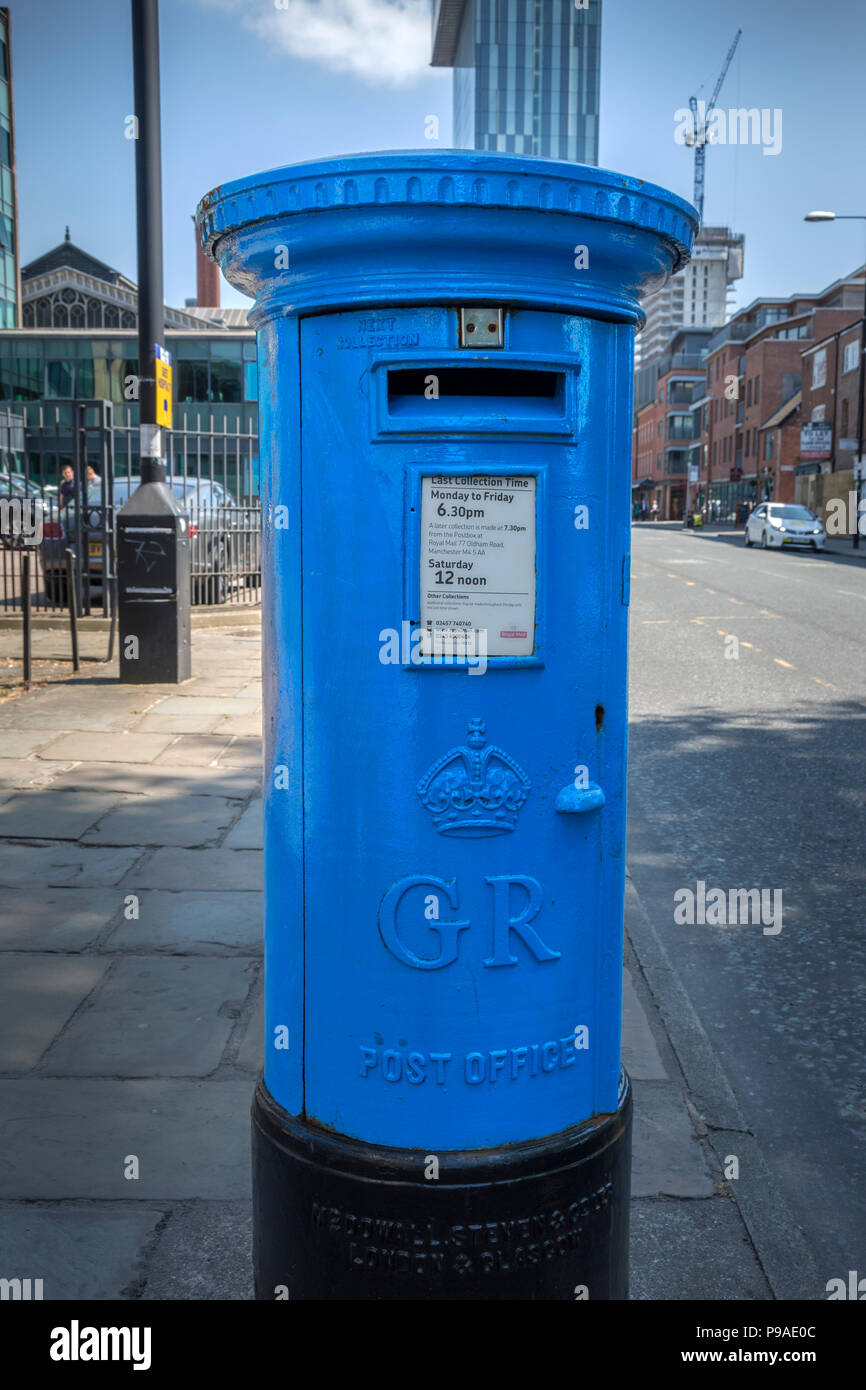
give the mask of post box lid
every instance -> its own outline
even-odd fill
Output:
[[[257,298],[251,322],[280,313],[307,312],[365,304],[497,302],[642,322],[641,297],[655,292],[688,261],[698,224],[696,210],[679,196],[637,178],[570,162],[477,151],[422,150],[369,153],[286,166],[221,185],[203,197],[196,214],[202,247],[234,285]]]

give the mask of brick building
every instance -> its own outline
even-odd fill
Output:
[[[857,337],[862,314],[863,270],[813,295],[794,295],[787,299],[758,299],[741,311],[713,336],[707,346],[705,391],[699,402],[701,421],[697,502],[709,520],[732,521],[768,495],[780,501],[801,500],[796,484],[797,475],[815,472],[815,462],[791,454],[795,431],[813,408],[827,410],[835,392],[836,355],[841,352],[840,369],[846,348],[851,362],[850,340]],[[825,397],[807,400],[804,373],[812,373],[811,353],[818,354],[815,392],[826,386]],[[856,371],[842,374],[853,379],[853,396],[846,390],[849,429],[856,431]],[[803,387],[803,401],[792,404]]]
[[[803,423],[827,425],[826,449],[817,457],[800,458],[796,472],[796,498],[823,515],[829,497],[846,498],[849,491],[856,486],[853,469],[859,450],[859,422],[858,402],[861,331],[862,320],[858,318],[803,351]]]
[[[690,464],[698,447],[700,423],[694,409],[695,400],[704,394],[706,346],[712,336],[710,329],[681,329],[671,337],[667,351],[660,357],[638,369],[635,380],[635,413],[633,437],[633,502],[639,507],[646,500],[647,512],[656,500],[660,519],[679,520],[683,515]]]

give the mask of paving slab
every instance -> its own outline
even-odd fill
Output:
[[[145,845],[194,847],[218,840],[237,817],[241,802],[215,796],[185,794],[184,784],[175,784],[172,800],[162,796],[128,795],[95,826],[80,837],[82,844]]]
[[[43,786],[50,785],[59,773],[67,771],[73,764],[69,761],[43,761],[32,758],[26,759],[0,759],[0,788],[4,789],[25,788],[29,786]]]
[[[688,1202],[665,1199],[632,1201],[630,1216],[630,1298],[634,1300],[693,1300],[732,1301],[771,1300],[773,1296],[733,1200],[720,1196],[708,1201]]]
[[[623,1008],[622,1063],[632,1080],[668,1080],[668,1075],[652,1033],[647,1017],[636,992],[631,973],[626,967],[623,972]]]
[[[224,699],[235,698],[240,695],[248,699],[254,698],[254,694],[245,689],[248,685],[248,679],[244,674],[237,672],[212,678],[205,676],[194,677],[190,684],[184,688],[184,694],[199,697]]]
[[[235,1064],[242,1069],[257,1075],[264,1065],[264,1042],[265,1014],[264,995],[262,992],[258,997],[252,1014],[246,1027]]]
[[[91,943],[119,911],[123,902],[123,895],[119,890],[91,888],[45,888],[41,884],[35,889],[7,889],[0,893],[0,950],[43,951],[47,953],[79,951]]]
[[[220,757],[219,766],[239,765],[261,767],[263,758],[263,742],[261,737],[249,737],[235,736],[228,747]]]
[[[235,696],[199,696],[192,694],[178,694],[167,699],[161,703],[158,711],[162,714],[243,715],[254,714],[262,702],[254,698],[241,699]]]
[[[0,838],[35,838],[43,840],[80,840],[86,831],[117,805],[121,798],[118,793],[73,789],[65,790],[53,789],[49,793],[42,789],[31,789],[20,791],[10,796],[0,808]]]
[[[95,957],[9,953],[4,955],[0,972],[0,1072],[14,1074],[31,1070],[50,1046],[55,1036],[107,971],[107,962]]]
[[[197,883],[207,883],[212,892],[226,889],[245,890],[260,890],[263,886],[263,852],[250,850],[194,849],[161,848],[155,851],[126,877],[124,886],[184,890]]]
[[[255,797],[232,828],[223,842],[223,847],[229,849],[263,849],[263,798]]]
[[[216,737],[191,733],[179,735],[167,750],[156,759],[157,763],[166,762],[181,766],[191,765],[210,766],[229,745],[230,738],[226,735]]]
[[[25,758],[35,750],[51,740],[52,735],[49,731],[43,730],[7,728],[0,731],[0,759]]]
[[[121,732],[130,728],[144,711],[107,711],[96,709],[89,709],[77,700],[70,699],[65,707],[44,709],[38,706],[23,705],[21,699],[13,702],[18,708],[13,710],[7,705],[0,706],[0,729],[39,730],[54,734],[56,740],[58,735],[65,737],[76,731],[87,732]],[[58,750],[52,756],[65,758],[67,754]]]
[[[249,1202],[210,1202],[180,1203],[172,1212],[148,1257],[146,1278],[141,1295],[142,1300],[252,1300],[254,1296],[252,1272],[252,1214]]]
[[[250,1188],[250,1108],[254,1086],[253,1078],[215,1082],[166,1079],[144,1080],[30,1078],[0,1081],[0,1114],[4,1115],[4,1141],[0,1149],[0,1198],[61,1200],[81,1198],[130,1201],[132,1187],[137,1201],[191,1198],[249,1200]],[[134,1183],[124,1178],[124,1159],[131,1154],[138,1158],[140,1177]]]
[[[144,1276],[144,1257],[169,1209],[138,1203],[89,1204],[75,1207],[52,1204],[40,1205],[0,1202],[0,1249],[7,1278],[13,1270],[23,1271],[25,1277],[43,1279],[43,1300],[111,1300],[121,1298],[125,1292],[137,1289]]]
[[[172,736],[163,734],[120,733],[108,731],[99,733],[77,732],[66,735],[44,748],[37,756],[89,762],[150,763],[172,743]],[[100,726],[110,730],[113,725]]]
[[[247,766],[215,767],[178,766],[152,763],[136,765],[134,780],[136,792],[149,795],[165,794],[176,796],[179,787],[194,789],[195,793],[202,796],[213,795],[246,800],[251,793],[261,787],[261,770]],[[55,777],[56,785],[98,789],[116,789],[124,793],[130,793],[131,780],[125,764],[111,763],[84,763],[67,769]]]
[[[210,735],[219,721],[218,717],[211,715],[184,715],[160,714],[158,708],[153,712],[143,715],[133,726],[133,731],[145,733],[198,734]]]
[[[650,1082],[634,1083],[634,1111],[632,1193],[635,1197],[666,1195],[682,1198],[711,1197],[716,1190],[689,1116],[679,1085],[669,1082]]]
[[[143,853],[140,847],[103,849],[60,843],[52,845],[12,845],[0,842],[0,886],[56,886],[69,885],[98,887],[116,884],[126,875]]]
[[[250,737],[261,738],[262,734],[263,719],[262,712],[253,715],[223,716],[217,723],[214,732],[218,734],[235,735]]]
[[[169,952],[179,954],[210,954],[221,952],[260,956],[263,949],[264,900],[262,891],[177,891],[144,890],[135,895],[138,900],[138,918],[127,919],[125,915],[105,944],[105,951]]]
[[[247,998],[256,967],[245,960],[225,957],[137,957],[116,959],[101,986],[42,1060],[41,1074],[61,1076],[186,1077],[209,1075],[219,1064],[228,1038]]]

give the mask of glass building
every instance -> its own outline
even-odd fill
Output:
[[[137,287],[133,281],[72,242],[67,227],[65,240],[21,269],[23,327],[15,331],[0,331],[0,407],[96,399],[126,406],[130,401],[129,380],[137,375]],[[247,310],[165,306],[165,344],[172,355],[176,421],[183,423],[212,414],[232,427],[257,427],[256,333],[247,326]]]
[[[20,324],[20,283],[18,266],[17,207],[13,96],[9,9],[0,6],[0,329],[14,328]]]
[[[601,0],[586,0],[585,7],[578,7],[574,0],[433,0],[433,65],[453,67],[454,146],[554,158],[595,165],[598,159],[598,121],[600,72]]]
[[[74,424],[84,406],[88,428],[96,430],[104,402],[109,403],[116,478],[137,473],[139,410],[134,388],[138,371],[137,288],[132,280],[73,243],[67,230],[64,241],[21,268],[22,327],[0,328],[0,486],[5,473],[24,474],[41,485],[57,486],[61,467],[75,458]],[[245,309],[188,306],[183,309],[165,305],[165,344],[172,356],[174,401],[171,455],[175,470],[212,478],[225,485],[236,499],[258,494],[258,423],[256,341]]]

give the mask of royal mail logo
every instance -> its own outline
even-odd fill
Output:
[[[529,779],[514,759],[500,748],[487,742],[485,736],[486,724],[481,718],[469,722],[466,745],[453,748],[436,762],[418,785],[418,795],[432,816],[436,829],[443,834],[464,837],[484,837],[514,831],[519,812],[531,789]]]
[[[500,639],[510,639],[514,640],[525,639],[528,637],[528,631],[522,630],[511,629],[509,630],[500,630],[499,635]]]

